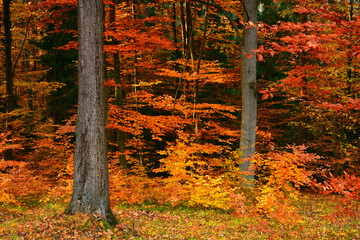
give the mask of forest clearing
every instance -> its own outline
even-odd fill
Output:
[[[360,0],[354,0],[117,0],[54,0],[32,1],[2,0],[1,6],[0,104],[0,239],[360,239],[360,233],[360,76]]]

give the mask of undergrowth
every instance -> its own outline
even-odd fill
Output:
[[[95,215],[87,215],[79,214],[72,216],[64,215],[65,202],[42,203],[36,207],[4,206],[0,208],[0,239],[360,239],[359,217],[348,217],[344,216],[334,219],[329,218],[334,212],[334,207],[342,200],[336,195],[324,195],[309,193],[301,193],[295,204],[300,217],[294,224],[285,223],[269,216],[253,211],[249,211],[240,216],[231,211],[189,207],[180,205],[176,206],[153,204],[124,204],[113,207],[114,213],[121,223],[112,228]]]

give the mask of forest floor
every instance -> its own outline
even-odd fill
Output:
[[[63,214],[66,205],[62,203],[45,203],[29,207],[10,206],[0,208],[0,239],[212,239],[216,240],[223,239],[360,239],[360,217],[339,216],[335,218],[329,217],[334,215],[334,208],[338,201],[336,196],[325,196],[310,194],[303,194],[298,201],[296,207],[301,217],[294,222],[281,221],[277,219],[254,213],[246,213],[239,216],[219,210],[197,209],[177,206],[173,207],[160,205],[116,206],[113,210],[120,223],[115,227],[111,227],[95,216],[89,216],[80,214],[73,216],[68,216]]]

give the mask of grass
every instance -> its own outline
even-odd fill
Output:
[[[282,221],[252,212],[246,213],[241,216],[236,216],[222,211],[205,209],[201,210],[179,206],[175,207],[160,205],[143,205],[133,206],[125,205],[117,206],[113,210],[120,222],[116,227],[110,228],[95,216],[82,215],[68,216],[63,214],[66,205],[62,203],[51,203],[39,205],[35,207],[23,207],[9,206],[0,208],[0,239],[190,239],[303,239],[360,239],[360,217],[339,216],[332,220],[327,216],[334,216],[334,208],[339,201],[336,196],[324,196],[304,193],[296,204],[301,218],[291,223]]]

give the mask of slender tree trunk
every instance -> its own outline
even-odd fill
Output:
[[[199,129],[200,116],[196,108],[198,106],[199,102],[199,91],[200,93],[199,84],[199,77],[201,64],[201,60],[206,40],[207,29],[208,23],[208,10],[209,6],[207,4],[206,7],[205,14],[204,27],[204,31],[203,33],[201,46],[200,48],[198,60],[196,68],[196,72],[198,75],[195,81],[195,94],[194,101],[195,109],[194,113],[195,129],[195,142],[198,143],[200,142]]]
[[[115,82],[117,85],[115,88],[115,97],[116,105],[122,109],[124,104],[123,101],[123,89],[121,85],[122,83],[121,81],[120,68],[119,53],[117,52],[113,54],[114,62],[114,72]],[[117,149],[121,154],[119,157],[119,161],[120,165],[123,169],[127,169],[128,167],[125,152],[125,134],[122,130],[117,130],[116,135],[116,140],[118,149]]]
[[[180,17],[182,37],[182,52],[184,59],[187,52],[187,34],[185,18],[184,2],[182,0],[180,3]]]
[[[202,41],[199,53],[199,56],[196,68],[196,72],[199,73],[201,65],[201,60],[202,56],[206,41],[206,37],[208,24],[208,18],[209,6],[210,5],[206,4],[204,24],[204,30],[202,38]],[[210,0],[208,0],[207,3],[210,3]]]
[[[33,97],[33,92],[31,88],[30,87],[27,91],[27,101],[29,110],[32,111],[34,110]],[[27,59],[25,64],[26,68],[25,67],[26,71],[31,71],[30,66],[30,55],[29,51],[26,50],[25,53],[25,55]],[[32,69],[34,71],[36,71],[36,63],[34,63],[34,65]],[[32,80],[29,80],[29,84],[31,81]]]
[[[193,24],[194,20],[192,16],[191,7],[190,2],[185,1],[181,1],[183,2],[180,2],[180,16],[182,35],[182,49],[183,57],[185,60],[184,72],[186,71],[188,59],[191,57],[192,65],[192,71],[196,71],[195,67],[194,56],[193,35]],[[183,88],[184,100],[187,101],[188,82],[184,79],[184,86]],[[185,9],[184,7],[185,4]]]
[[[13,88],[13,80],[12,61],[11,44],[12,46],[11,23],[11,19],[10,10],[11,0],[3,0],[3,19],[5,38],[4,37],[5,55],[5,69],[6,91],[6,113],[9,113],[13,111],[16,105],[16,101]],[[9,116],[8,114],[6,122],[6,130],[11,133],[7,136],[8,141],[11,141],[12,137],[11,132],[12,128],[9,122],[10,122]],[[12,149],[7,149],[4,154],[4,160],[13,160],[13,153]]]
[[[16,104],[15,101],[14,93],[13,88],[13,78],[11,48],[12,43],[11,24],[10,8],[11,0],[3,0],[3,9],[4,13],[3,18],[5,37],[4,41],[5,49],[5,68],[6,88],[7,100],[7,104],[6,108],[7,112],[11,112],[15,107]]]
[[[348,54],[348,63],[347,77],[348,91],[347,93],[349,97],[353,97],[355,100],[355,93],[353,93],[353,72],[352,70],[354,66],[353,65],[353,60],[351,54]],[[350,2],[349,21],[353,21],[354,17],[354,0],[350,0]],[[351,33],[351,37],[353,37],[352,35]]]
[[[176,59],[179,59],[181,56],[181,54],[178,47],[177,33],[176,22],[176,3],[173,3],[172,8],[172,15],[173,19],[171,20],[173,20],[172,25],[173,34],[174,44],[176,49],[175,53]]]
[[[190,50],[190,55],[192,63],[192,70],[195,71],[195,65],[194,46],[193,35],[194,37],[193,29],[194,21],[192,13],[191,8],[190,2],[185,1],[186,22],[186,27],[187,41],[188,47]]]
[[[105,71],[104,67],[103,34],[104,29],[103,22],[103,18],[104,10],[102,1],[92,0],[78,0],[78,13],[79,59],[78,63],[79,79],[78,110],[78,118],[76,128],[76,140],[74,166],[74,176],[73,193],[71,201],[65,213],[70,214],[74,214],[78,212],[99,214],[103,218],[109,223],[113,225],[117,222],[110,208],[108,169],[106,142],[106,132],[105,128],[106,120],[106,107],[104,83]]]
[[[244,186],[250,187],[254,187],[254,173],[252,157],[255,153],[255,148],[257,116],[257,107],[256,84],[256,55],[251,51],[257,49],[257,0],[244,0],[244,18],[246,25],[244,29],[244,33],[242,49],[242,66],[241,70],[242,84],[242,105],[241,128],[240,150],[242,151],[242,157],[241,171],[246,172],[244,175],[245,180]],[[251,23],[256,26],[249,27]],[[251,58],[249,54],[252,54]]]
[[[135,49],[133,57],[134,62],[133,69],[133,86],[132,90],[135,94],[135,101],[136,111],[139,112],[139,107],[137,93],[137,87],[139,83],[138,76],[137,58],[138,58],[137,52]],[[142,147],[139,150],[138,148],[139,164],[141,166],[145,166],[144,155],[144,151]],[[138,19],[138,12],[136,2],[135,0],[132,0],[132,8],[133,20]],[[136,138],[140,141],[142,141],[143,136],[139,136]],[[139,127],[139,123],[137,120],[136,126],[137,130]]]
[[[301,112],[299,115],[298,121],[299,121],[297,128],[297,144],[300,145],[304,144],[306,141],[306,135],[305,120],[304,115],[303,117]],[[306,53],[304,52],[300,52],[298,55],[297,62],[298,60],[297,64],[300,66],[304,66],[306,63]],[[308,14],[306,13],[302,13],[299,15],[299,19],[301,23],[306,23],[307,21]],[[299,94],[302,94],[306,96],[306,88],[302,88],[300,89],[301,93]],[[304,107],[304,103],[302,100],[299,105],[300,109]],[[302,79],[305,81],[303,82],[307,83],[307,81],[306,77]]]
[[[120,53],[116,52],[111,55],[113,55],[114,63],[114,80],[116,84],[115,89],[115,98],[116,106],[120,107],[122,110],[124,105],[123,100],[123,91],[120,70],[120,63],[119,54]],[[119,157],[119,163],[122,169],[127,169],[127,164],[125,152],[125,134],[122,130],[117,130],[115,134],[116,134],[117,151],[121,153]],[[115,0],[113,5],[110,6],[110,23],[115,24],[116,21],[116,13]],[[117,41],[114,40],[114,44],[117,44]],[[114,30],[115,32],[116,28],[114,24]]]

